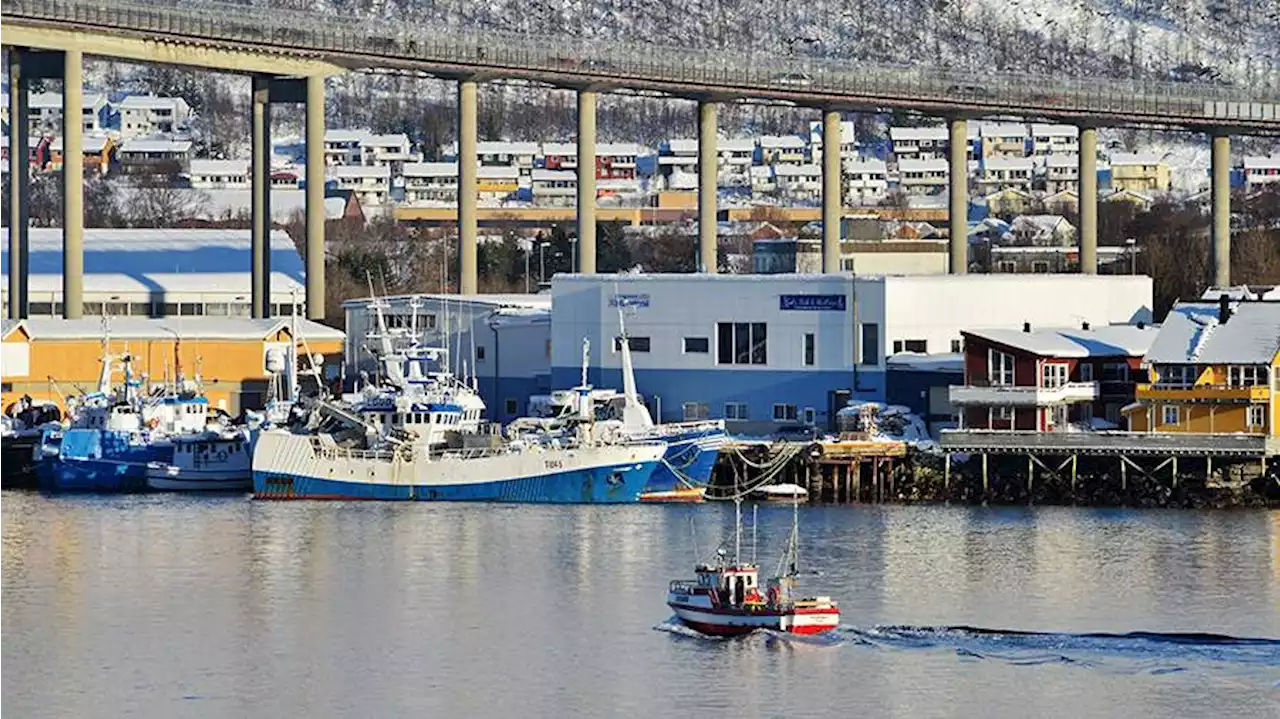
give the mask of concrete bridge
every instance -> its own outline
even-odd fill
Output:
[[[578,91],[578,248],[582,272],[595,271],[595,189],[596,101],[599,92],[644,91],[697,100],[699,121],[699,181],[700,261],[704,271],[715,272],[717,106],[724,101],[751,100],[811,107],[822,114],[824,137],[839,136],[840,112],[897,109],[947,117],[949,124],[951,272],[966,271],[967,120],[984,116],[1013,115],[1080,125],[1080,258],[1083,272],[1096,272],[1097,217],[1096,154],[1098,126],[1145,125],[1184,128],[1212,136],[1214,285],[1229,284],[1229,137],[1234,134],[1280,134],[1280,90],[1199,84],[1101,80],[990,73],[981,75],[927,67],[882,66],[825,59],[659,47],[655,45],[513,35],[465,27],[433,27],[381,19],[310,13],[263,4],[202,3],[173,5],[159,0],[3,0],[4,42],[10,52],[10,147],[26,147],[26,86],[31,77],[63,78],[64,119],[80,117],[83,54],[251,74],[253,78],[253,309],[256,317],[268,313],[266,233],[269,229],[269,116],[272,103],[300,102],[306,105],[307,171],[307,313],[312,318],[323,317],[324,78],[347,71],[407,71],[454,79],[458,85],[459,157],[475,156],[478,82],[523,79]],[[64,311],[70,318],[80,314],[83,226],[81,133],[78,122],[67,122],[64,131]],[[10,292],[10,316],[25,316],[26,165],[21,153],[11,153],[12,212]],[[460,291],[476,293],[477,169],[472,162],[459,162]],[[828,152],[823,157],[824,270],[839,272],[840,153]]]

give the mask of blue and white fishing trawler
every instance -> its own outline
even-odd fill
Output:
[[[264,431],[258,440],[253,459],[254,496],[266,499],[351,499],[568,503],[602,503],[635,502],[666,450],[663,443],[617,445],[598,442],[587,429],[549,442],[509,441],[482,420],[484,404],[475,391],[442,367],[445,350],[418,346],[415,337],[408,348],[395,348],[386,326],[382,303],[373,301],[378,326],[371,338],[376,340],[381,380],[340,402],[320,402],[314,407],[310,432]]]

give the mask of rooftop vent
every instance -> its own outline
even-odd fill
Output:
[[[1023,332],[1028,333],[1032,332],[1031,331],[1031,324],[1028,322],[1024,322],[1023,327]]]
[[[1084,321],[1081,326],[1082,330],[1086,331],[1090,330],[1090,325],[1088,321]]]
[[[1218,320],[1220,324],[1226,324],[1230,318],[1232,313],[1231,309],[1230,298],[1228,294],[1224,293],[1219,296]]]

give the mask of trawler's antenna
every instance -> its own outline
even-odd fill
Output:
[[[752,565],[756,564],[757,560],[757,535],[758,513],[758,505],[753,504],[752,545]]]
[[[798,576],[798,517],[799,495],[793,495],[793,525],[791,539],[792,546],[791,547],[792,560],[791,567],[791,576]]]
[[[587,387],[588,370],[590,351],[590,343],[589,338],[584,337],[583,341],[582,350],[581,377],[580,386]]]
[[[689,515],[689,521],[691,533],[691,537],[695,558],[700,560],[701,556],[698,550],[695,516],[691,513]]]

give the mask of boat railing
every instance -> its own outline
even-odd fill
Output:
[[[385,450],[353,449],[322,442],[318,437],[312,437],[312,447],[317,457],[321,459],[332,461],[340,459],[362,459],[386,461],[392,461],[395,457],[395,451]]]
[[[669,591],[673,593],[688,594],[695,594],[701,585],[696,580],[686,579],[678,579],[670,582]]]

